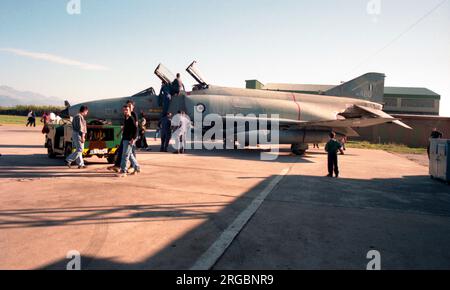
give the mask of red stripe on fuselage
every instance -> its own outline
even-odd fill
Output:
[[[301,121],[301,107],[299,103],[298,103],[296,99],[295,94],[292,94],[293,98],[294,101],[297,106],[298,110],[298,120]]]

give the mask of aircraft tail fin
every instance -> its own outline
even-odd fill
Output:
[[[368,100],[374,102],[383,103],[384,87],[385,75],[381,73],[367,73],[359,77],[335,87],[325,92],[325,95],[336,96],[348,97]]]

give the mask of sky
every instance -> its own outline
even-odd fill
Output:
[[[246,79],[257,79],[265,83],[338,84],[368,72],[380,72],[386,74],[386,86],[426,87],[442,96],[441,115],[450,116],[450,0],[348,0],[344,1],[258,0],[128,0],[0,0],[0,85],[7,85],[22,90],[32,91],[68,100],[72,103],[95,99],[128,96],[151,86],[159,90],[160,82],[152,72],[160,62],[175,72],[181,72],[186,84],[194,83],[184,69],[195,59],[206,80],[211,84],[244,88]]]

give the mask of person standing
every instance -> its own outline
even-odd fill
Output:
[[[116,152],[116,156],[114,165],[107,168],[108,170],[118,172],[120,171],[121,164],[123,153],[123,135],[119,146],[119,147]],[[134,102],[130,100],[129,99],[126,103],[126,107],[127,106],[130,108],[131,112],[131,117],[135,120],[136,128],[138,125],[138,121],[136,113],[134,111]],[[131,147],[133,147],[132,151],[134,156],[136,157],[136,151],[134,146]],[[136,135],[134,139],[137,139],[138,135]],[[123,126],[121,132],[122,134],[123,132]],[[138,131],[135,133],[138,134]]]
[[[327,177],[333,177],[333,171],[337,179],[339,176],[338,158],[337,154],[339,150],[343,156],[344,155],[344,151],[342,149],[342,145],[336,139],[336,134],[335,132],[331,132],[329,136],[330,136],[330,140],[328,142],[325,147],[325,150],[328,154],[328,173]]]
[[[32,113],[32,117],[31,118],[33,127],[36,127],[36,114],[33,110]]]
[[[168,147],[172,136],[171,127],[172,119],[172,115],[169,111],[165,116],[161,118],[158,124],[158,126],[161,136],[161,143],[160,152],[168,152]]]
[[[144,112],[141,112],[140,118],[139,121],[139,136],[137,144],[137,147],[141,149],[148,150],[148,145],[147,140],[145,135],[147,122]]]
[[[43,125],[46,126],[48,124],[49,120],[49,114],[48,116],[47,112],[44,112],[41,118],[41,123],[45,124]]]
[[[54,115],[56,115],[54,123],[58,125],[61,125],[62,123],[62,119],[60,115],[60,112],[58,112]]]
[[[175,138],[176,144],[175,144],[177,151],[173,152],[176,154],[181,154],[185,153],[187,138],[187,134],[191,127],[191,122],[189,118],[184,111],[179,111],[179,114],[177,114],[172,122],[172,126],[175,127]]]
[[[30,126],[30,128],[33,124],[33,112],[34,111],[30,110],[27,116],[27,122],[26,127]]]
[[[122,143],[123,141],[123,150],[119,177],[126,177],[128,173],[127,166],[129,160],[131,162],[131,166],[134,170],[132,174],[137,174],[141,172],[140,167],[134,154],[133,153],[133,148],[135,144],[138,128],[136,122],[133,118],[131,114],[131,110],[130,106],[125,105],[123,107],[124,121]]]
[[[348,140],[347,136],[343,136],[341,140],[341,143],[343,151],[346,151],[346,144]]]
[[[132,153],[136,159],[136,140],[138,140],[139,136],[139,129],[138,131],[139,125],[139,120],[138,116],[135,111],[135,102],[131,100],[127,100],[127,105],[130,109],[130,113],[135,123],[137,129],[134,137],[135,142],[133,142],[132,147]]]
[[[430,135],[430,139],[439,139],[443,138],[443,133],[439,131],[438,130],[437,128],[433,128],[433,130]],[[429,142],[427,149],[428,158],[430,158],[430,152],[431,142]]]
[[[66,165],[70,168],[72,163],[76,160],[78,167],[78,169],[82,169],[86,168],[84,161],[82,156],[84,148],[84,144],[86,140],[87,126],[85,118],[88,113],[88,107],[84,105],[80,107],[79,115],[78,113],[73,119],[72,126],[73,133],[72,131],[72,143],[75,150],[72,154],[67,157],[66,161]]]

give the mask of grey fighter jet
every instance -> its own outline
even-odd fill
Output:
[[[384,87],[384,74],[371,73],[332,89],[325,95],[304,94],[278,91],[274,91],[232,88],[214,86],[207,83],[196,68],[194,61],[186,70],[197,82],[192,92],[185,96],[185,105],[188,113],[191,117],[195,110],[200,110],[205,114],[218,114],[225,120],[238,122],[249,121],[255,117],[244,117],[252,114],[257,116],[261,114],[269,116],[267,122],[274,121],[269,117],[274,114],[279,116],[277,120],[280,126],[279,137],[279,144],[291,144],[291,151],[298,155],[303,155],[308,148],[308,144],[326,142],[330,131],[335,131],[338,135],[350,137],[358,135],[353,128],[367,127],[390,122],[406,128],[411,129],[408,125],[382,111],[383,107],[380,103],[372,102],[373,98],[379,100]],[[253,132],[245,132],[249,137]],[[236,113],[242,115],[236,117]]]
[[[353,128],[367,127],[385,123],[392,123],[411,129],[408,125],[382,111],[383,105],[379,103],[384,86],[384,74],[370,73],[331,89],[321,94],[308,94],[279,91],[257,90],[214,86],[205,81],[196,67],[195,61],[186,69],[196,82],[192,91],[187,93],[183,92],[177,96],[173,96],[169,111],[173,113],[183,110],[194,120],[194,113],[200,111],[203,115],[214,114],[222,116],[224,123],[242,124],[248,121],[263,121],[269,124],[275,120],[271,116],[278,115],[276,120],[279,125],[279,144],[290,144],[292,152],[298,155],[303,155],[308,148],[308,144],[326,142],[330,131],[335,131],[338,135],[350,137],[358,135]],[[122,120],[121,107],[127,100],[132,99],[136,104],[136,112],[145,112],[151,121],[159,119],[162,111],[158,95],[152,87],[130,97],[96,101],[83,104],[90,106],[90,118],[102,119],[118,123]],[[155,73],[164,85],[175,79],[174,75],[161,64],[156,68]],[[248,136],[258,133],[245,128],[232,128],[236,132],[243,132]],[[72,116],[77,113],[80,105],[67,108],[68,113]],[[259,115],[265,115],[264,119]]]

